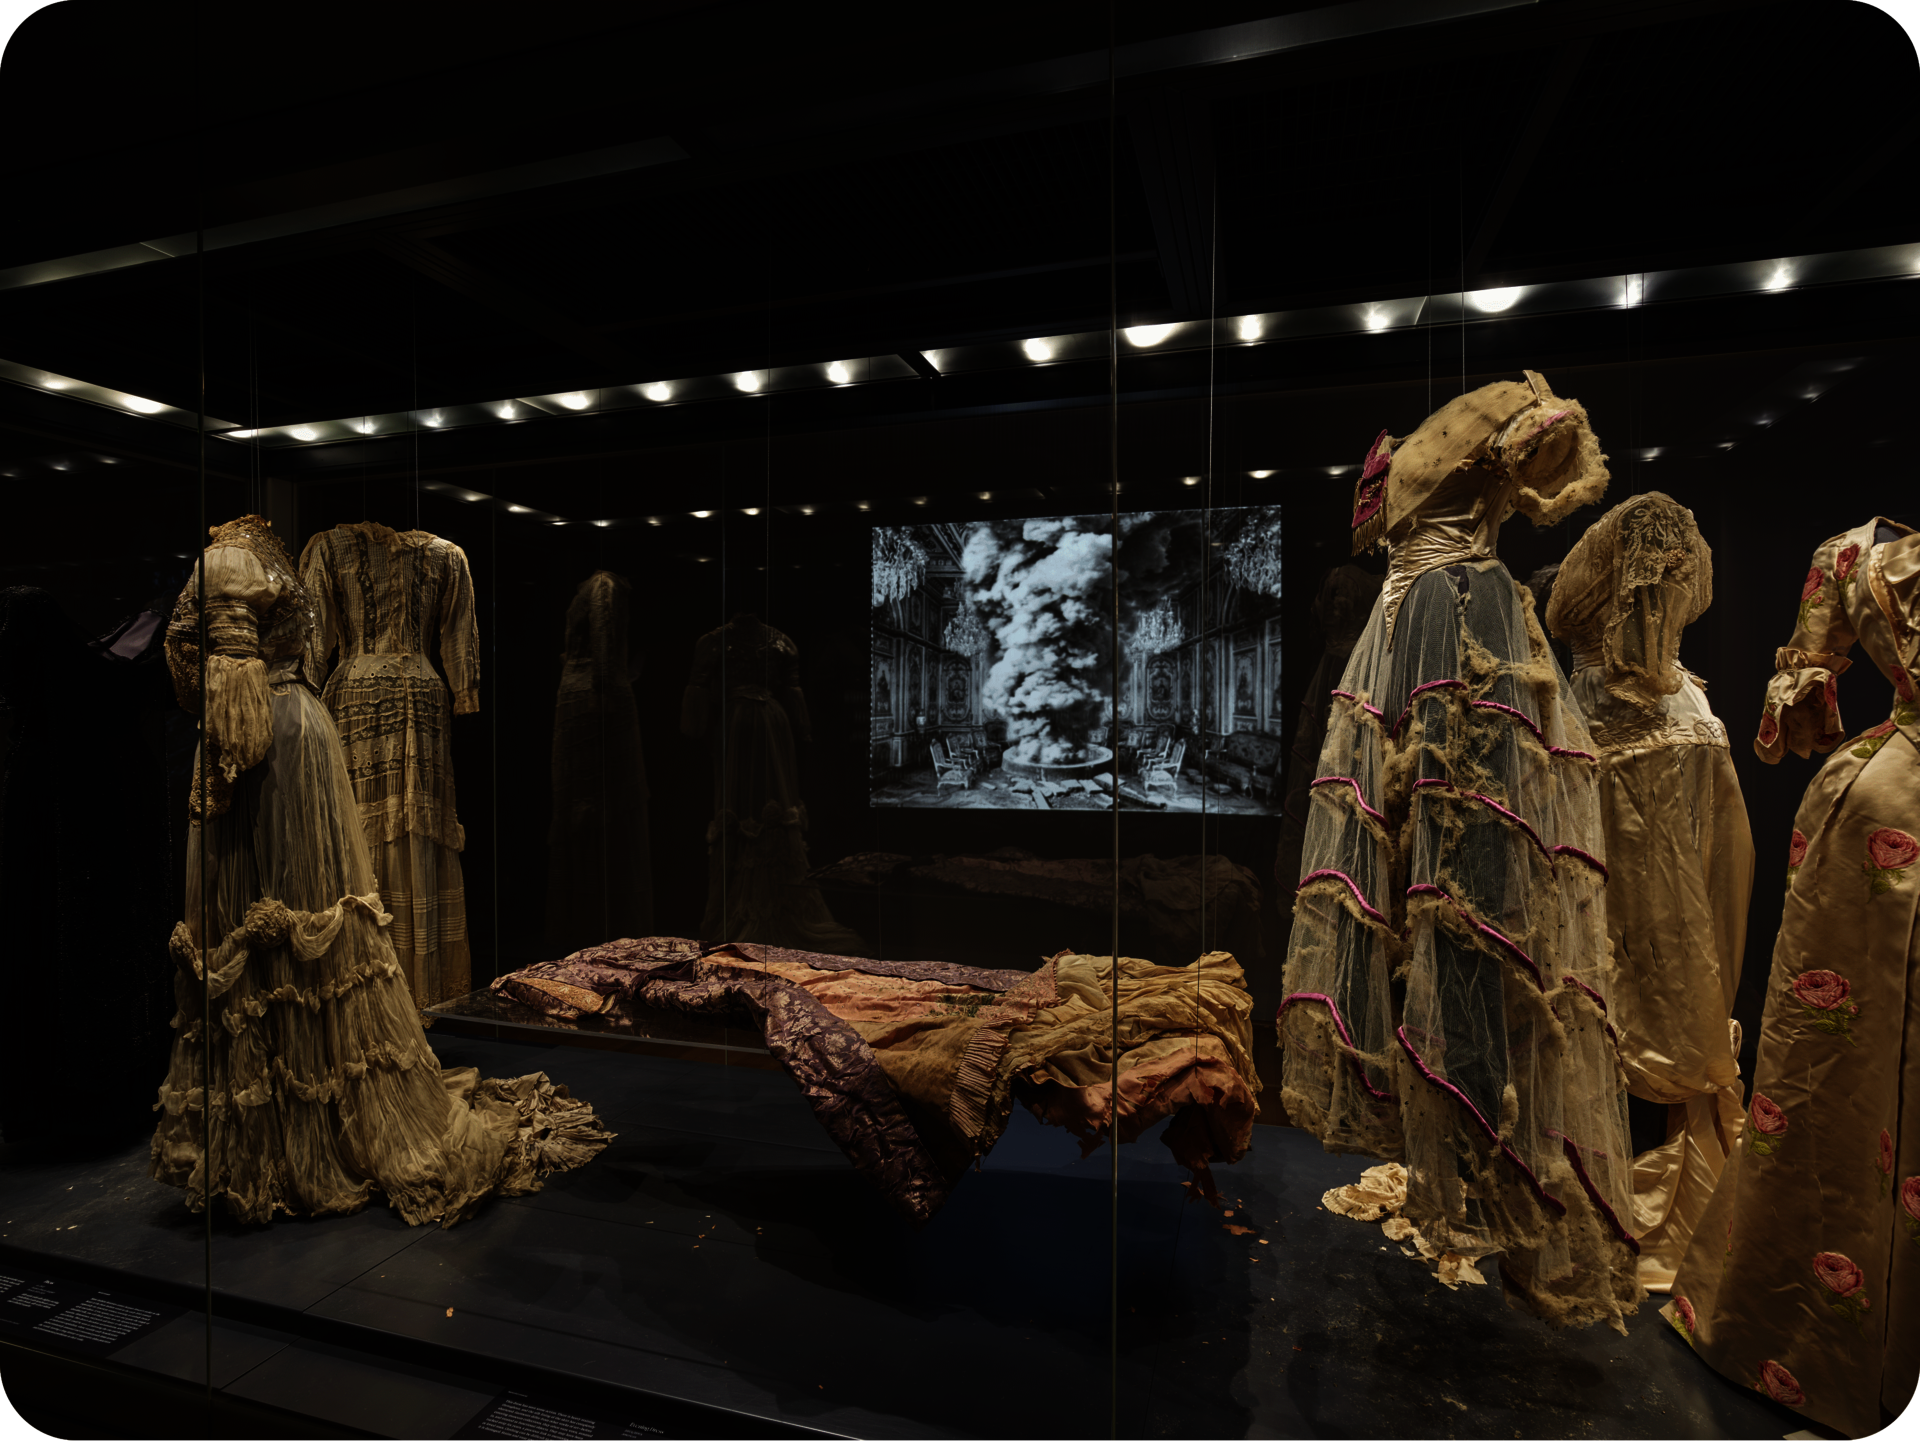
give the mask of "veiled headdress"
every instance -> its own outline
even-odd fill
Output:
[[[1712,595],[1712,552],[1699,531],[1692,512],[1661,492],[1651,492],[1631,497],[1607,512],[1580,538],[1562,564],[1545,616],[1548,631],[1569,643],[1583,660],[1602,666],[1604,688],[1615,697],[1646,707],[1681,687],[1678,653],[1682,632],[1710,606]]]
[[[1408,436],[1397,440],[1383,430],[1369,451],[1356,492],[1353,519],[1353,554],[1361,553],[1416,511],[1445,479],[1474,465],[1486,464],[1518,481],[1513,507],[1541,526],[1551,524],[1603,494],[1609,475],[1585,410],[1577,401],[1556,397],[1541,374],[1525,370],[1523,381],[1498,381],[1450,401]]]

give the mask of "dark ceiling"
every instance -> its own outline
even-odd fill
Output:
[[[511,9],[342,4],[180,6],[65,0],[28,20],[6,53],[0,96],[9,135],[41,137],[0,159],[10,200],[0,270],[403,192],[399,210],[190,255],[0,291],[0,357],[193,409],[204,355],[208,414],[270,424],[1105,327],[1111,300],[1124,324],[1920,241],[1920,192],[1909,182],[1920,123],[1920,69],[1904,33],[1876,8],[1843,0],[1545,0],[1438,23],[1406,24],[1230,63],[1188,64],[1198,32],[1328,7],[1293,2],[829,8],[720,0]],[[690,445],[770,425],[809,429],[1099,401],[1108,386],[1103,362],[782,400],[777,418],[751,399],[436,438],[417,458],[426,467]],[[1913,287],[1898,282],[1823,296],[1748,297],[1627,326],[1581,318],[1474,339],[1474,361],[1509,366],[1508,352],[1581,364],[1911,337]],[[1121,384],[1140,396],[1405,382],[1433,365],[1431,335],[1365,352],[1339,340],[1239,352],[1230,371],[1191,359],[1130,367]],[[190,462],[192,435],[0,386],[1,459],[87,445]],[[269,463],[295,478],[402,465],[399,451],[372,444],[280,453]],[[661,139],[685,157],[571,180],[581,155]],[[1376,23],[1435,14],[1416,0],[1353,0]],[[502,172],[521,177],[448,201],[429,187]],[[1110,103],[1101,73],[1110,37],[1129,66]],[[241,466],[231,445],[213,444],[215,468]]]

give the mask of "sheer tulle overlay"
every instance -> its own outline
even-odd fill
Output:
[[[1510,1293],[1550,1322],[1618,1321],[1638,1299],[1625,1221],[1632,1196],[1623,1089],[1602,1004],[1607,953],[1594,762],[1580,721],[1533,618],[1530,599],[1496,559],[1427,571],[1409,590],[1390,651],[1380,609],[1354,652],[1329,722],[1308,830],[1281,1023],[1287,1052],[1283,1098],[1290,1114],[1333,1148],[1406,1161],[1411,1176],[1406,1214],[1437,1246],[1473,1256],[1501,1250]]]
[[[356,801],[333,720],[298,674],[306,607],[283,550],[252,517],[220,529],[206,558],[209,610],[225,603],[237,576],[253,587],[215,640],[238,665],[232,684],[252,695],[246,705],[206,706],[209,748],[215,757],[264,753],[264,761],[226,777],[227,794],[195,828],[188,847],[187,918],[173,932],[179,1034],[157,1107],[162,1113],[151,1151],[154,1177],[183,1187],[196,1210],[210,1191],[243,1221],[356,1211],[378,1190],[408,1222],[454,1224],[488,1194],[537,1191],[540,1173],[580,1166],[612,1139],[586,1106],[538,1075],[483,1082],[471,1067],[443,1072],[422,1033],[390,941]],[[169,645],[197,632],[197,578],[181,597]],[[219,715],[241,716],[241,734],[220,734]]]

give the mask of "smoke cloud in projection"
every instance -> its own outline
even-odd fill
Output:
[[[1199,575],[1206,544],[1200,512],[1138,512],[1114,518],[1106,515],[984,522],[970,529],[961,557],[962,574],[982,619],[993,632],[998,654],[986,678],[982,702],[1006,719],[1009,757],[1044,764],[1067,764],[1091,759],[1088,734],[1110,715],[1114,632],[1114,584],[1118,581],[1120,634],[1129,635],[1139,616]]]

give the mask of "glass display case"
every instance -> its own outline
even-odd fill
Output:
[[[66,137],[14,163],[19,221],[0,242],[0,465],[12,516],[0,544],[1,881],[15,932],[0,1132],[0,1375],[19,1414],[47,1431],[403,1435],[1170,1434],[1868,1434],[1905,1408],[1920,1356],[1898,1333],[1920,1132],[1902,1133],[1920,602],[1897,420],[1916,373],[1911,44],[1871,7],[1435,0],[1431,5],[978,8],[889,19],[728,4],[583,9],[525,28],[367,13],[384,38],[350,58],[286,15],[161,16],[74,0],[25,21],[6,53],[0,95],[43,116],[83,62],[100,82]],[[1844,155],[1757,97],[1788,90],[1872,138]],[[1751,1319],[1784,1286],[1814,1322]],[[178,163],[120,158],[137,128]]]

